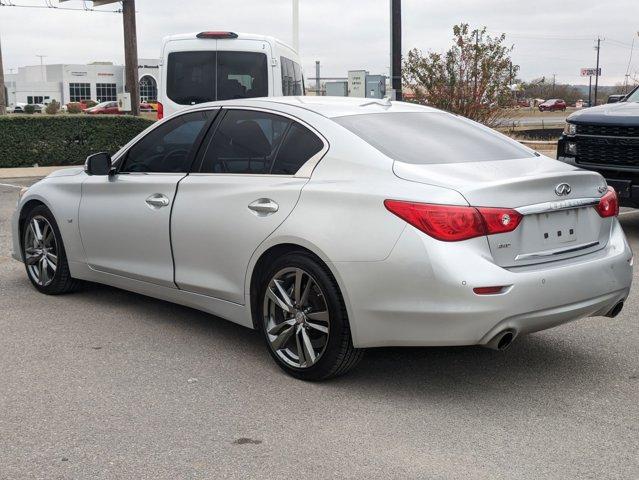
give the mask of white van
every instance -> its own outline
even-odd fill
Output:
[[[272,37],[258,35],[227,32],[205,32],[168,36],[163,41],[160,69],[158,119],[170,115],[183,108],[200,103],[219,100],[275,96],[304,95],[304,86],[301,65],[298,53],[286,44]]]

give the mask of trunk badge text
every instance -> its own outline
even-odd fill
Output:
[[[571,187],[569,184],[565,183],[560,183],[562,184],[557,185],[555,189],[555,191],[556,195],[561,196],[565,196],[570,194],[571,192]]]

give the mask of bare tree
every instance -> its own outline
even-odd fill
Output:
[[[513,101],[511,86],[514,82],[520,67],[513,64],[510,57],[512,46],[505,46],[505,34],[494,37],[487,34],[485,28],[470,30],[469,24],[461,24],[453,27],[453,46],[444,53],[429,52],[425,54],[417,49],[410,50],[404,64],[403,77],[405,84],[414,93],[409,100],[428,105],[470,118],[488,125],[496,125],[503,115],[501,106],[511,105]]]

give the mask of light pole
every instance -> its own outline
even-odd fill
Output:
[[[41,73],[41,78],[42,82],[45,82],[45,75],[44,70],[43,59],[47,57],[46,55],[36,55],[34,56],[39,57],[40,61]]]

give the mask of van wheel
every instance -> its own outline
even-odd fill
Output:
[[[79,282],[71,277],[61,236],[55,219],[47,207],[41,205],[32,209],[28,214],[23,226],[22,237],[22,251],[24,262],[29,280],[37,290],[45,294],[54,295],[71,292],[79,286]]]
[[[353,347],[349,324],[343,300],[336,283],[327,268],[306,252],[295,252],[277,259],[264,275],[260,291],[261,309],[261,329],[270,353],[280,367],[289,374],[302,380],[322,380],[344,374],[360,361],[364,351]]]

